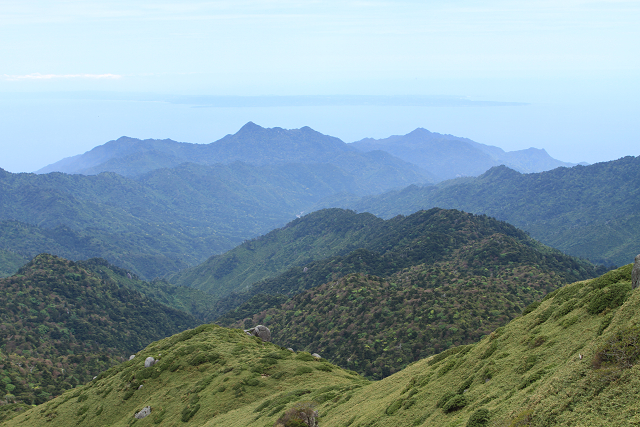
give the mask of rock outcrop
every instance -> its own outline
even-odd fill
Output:
[[[150,415],[151,411],[151,407],[150,406],[146,406],[140,411],[136,413],[135,413],[134,417],[137,419],[141,419],[146,417],[146,416]]]
[[[635,257],[634,267],[633,265],[632,274],[632,288],[634,289],[639,287],[640,285],[640,254]]]
[[[264,341],[270,342],[271,340],[271,336],[270,331],[266,326],[262,325],[259,325],[255,327],[244,331],[249,335],[251,335],[256,336],[260,338]]]
[[[156,362],[156,360],[152,357],[147,357],[145,360],[145,365],[144,363],[145,368],[147,368],[153,366]]]

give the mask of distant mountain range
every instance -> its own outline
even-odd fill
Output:
[[[497,147],[477,143],[469,139],[435,133],[419,128],[406,135],[377,140],[370,138],[348,144],[337,138],[322,134],[308,127],[298,129],[264,128],[249,122],[236,133],[209,144],[182,143],[170,140],[142,140],[126,137],[110,141],[83,154],[67,158],[40,169],[36,173],[62,172],[91,175],[106,171],[115,172],[124,176],[137,176],[159,168],[172,168],[186,162],[209,165],[239,161],[253,165],[306,164],[331,164],[359,175],[376,165],[376,175],[392,179],[388,170],[378,168],[383,164],[388,168],[403,170],[401,176],[395,177],[406,184],[434,182],[462,176],[477,176],[493,166],[503,164],[522,172],[542,172],[556,167],[575,165],[551,158],[544,149],[531,149],[507,152]],[[403,183],[393,181],[388,184],[397,186]]]
[[[35,173],[61,172],[91,175],[107,171],[130,177],[137,176],[161,168],[172,168],[184,163],[193,163],[206,165],[227,164],[238,162],[259,166],[297,164],[332,164],[355,176],[366,177],[371,174],[389,181],[387,187],[434,181],[434,177],[408,162],[399,159],[384,152],[362,152],[334,137],[324,135],[306,126],[300,129],[264,128],[249,122],[236,133],[209,144],[198,144],[182,143],[170,140],[141,140],[125,137],[110,141],[83,154],[67,158],[41,169]],[[394,173],[400,181],[394,182]]]
[[[494,166],[503,165],[520,172],[527,173],[547,171],[559,167],[570,167],[576,164],[564,162],[554,159],[543,149],[530,148],[516,151],[506,152],[500,148],[479,143],[466,138],[462,138],[450,135],[434,133],[422,128],[418,128],[408,134],[400,136],[393,136],[383,139],[374,139],[368,138],[349,144],[362,151],[383,150],[401,159],[414,164],[434,175],[438,181],[467,176],[477,176]]]

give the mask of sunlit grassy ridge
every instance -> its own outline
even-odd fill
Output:
[[[128,426],[134,419],[133,414],[146,406],[152,406],[151,416],[136,422],[137,425],[183,425],[187,420],[190,425],[202,425],[208,422],[223,426],[271,426],[286,408],[303,401],[324,401],[351,394],[369,382],[358,375],[317,359],[307,353],[294,353],[246,334],[242,331],[223,328],[215,325],[204,325],[152,344],[137,354],[135,358],[105,372],[92,382],[69,392],[14,419],[9,425],[45,425],[49,426],[92,425]],[[160,362],[149,368],[144,367],[145,357],[157,357]]]

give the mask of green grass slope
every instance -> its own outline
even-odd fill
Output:
[[[199,324],[197,319],[187,314],[163,305],[129,288],[94,273],[78,264],[51,255],[41,254],[20,269],[16,275],[0,280],[0,393],[4,402],[42,403],[65,390],[89,380],[95,375],[138,351],[149,343]]]
[[[622,265],[640,251],[640,245],[629,230],[640,229],[640,157],[628,156],[614,161],[599,163],[587,166],[563,167],[540,173],[522,174],[502,166],[493,168],[477,178],[462,178],[444,182],[436,186],[424,187],[413,186],[381,195],[366,197],[357,202],[348,202],[331,206],[342,206],[387,218],[433,207],[452,208],[474,213],[483,213],[508,222],[528,232],[538,240],[572,255],[586,258],[596,263]]]
[[[246,334],[240,330],[232,330],[213,325],[203,325],[154,343],[138,353],[134,359],[123,363],[108,370],[89,383],[70,391],[11,420],[6,425],[52,426],[93,425],[128,426],[134,423],[138,426],[153,425],[173,426],[210,424],[221,426],[272,426],[285,409],[304,401],[327,401],[350,394],[370,383],[356,374],[342,369],[304,353],[294,353]],[[151,415],[136,422],[134,414],[146,406],[151,406]],[[150,356],[159,359],[158,363],[148,369],[144,367],[145,358]]]

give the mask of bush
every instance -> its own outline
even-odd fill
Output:
[[[442,407],[443,411],[447,413],[455,411],[461,409],[465,407],[467,403],[466,398],[462,395],[456,395],[448,400]]]
[[[528,314],[532,312],[537,309],[540,306],[541,302],[539,301],[537,301],[532,303],[527,306],[522,310],[522,314],[523,316]]]
[[[447,392],[440,398],[436,404],[436,407],[440,408],[444,406],[444,404],[448,402],[449,400],[455,396],[456,396],[456,393],[452,392]]]
[[[527,387],[537,381],[543,377],[545,373],[545,369],[542,369],[537,371],[522,381],[520,385],[519,384],[519,389],[523,389]]]
[[[399,410],[402,405],[403,401],[401,399],[393,402],[386,410],[386,414],[388,415],[392,415]]]
[[[302,375],[304,374],[313,372],[313,369],[307,366],[301,366],[297,368],[294,374],[295,375]]]
[[[619,283],[613,284],[602,289],[598,289],[593,292],[587,307],[588,313],[593,315],[601,312],[608,308],[611,309],[621,306],[624,302],[631,288],[630,282]]]
[[[302,402],[297,404],[276,421],[276,426],[293,427],[318,427],[318,412],[314,410],[314,406],[312,402]]]
[[[188,406],[183,409],[182,414],[181,420],[184,422],[188,421],[198,412],[200,408],[200,404],[197,404],[192,407],[193,406]]]
[[[306,361],[313,361],[317,360],[309,353],[307,352],[300,352],[296,355],[295,359],[297,360]]]
[[[491,344],[480,357],[480,359],[485,359],[489,357],[494,354],[494,353],[498,348],[498,342],[496,341],[492,341]]]
[[[487,426],[490,418],[490,414],[488,409],[482,408],[477,410],[470,416],[468,421],[466,427],[482,427]]]
[[[640,328],[636,328],[624,330],[619,332],[607,340],[603,347],[597,351],[593,361],[593,367],[597,369],[603,367],[616,366],[623,369],[632,367],[640,357]]]

